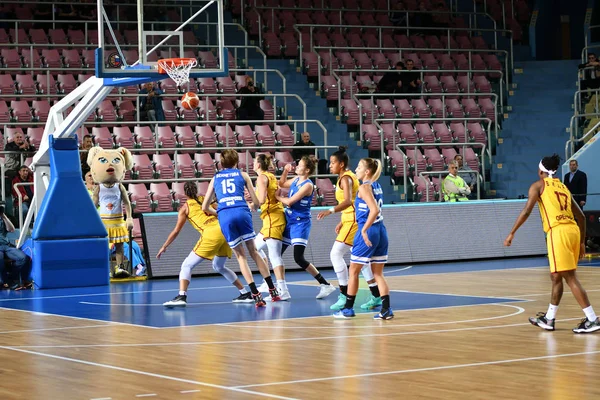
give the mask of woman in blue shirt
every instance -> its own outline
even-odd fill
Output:
[[[259,204],[254,187],[247,173],[241,171],[237,168],[239,156],[236,150],[226,149],[221,154],[221,164],[223,169],[215,174],[208,187],[203,203],[202,208],[205,213],[217,216],[223,235],[236,256],[242,273],[251,290],[256,307],[262,307],[266,305],[254,282],[252,273],[250,269],[244,247],[239,245],[245,242],[249,253],[268,285],[272,301],[280,300],[279,294],[273,284],[268,267],[256,249],[254,241],[256,235],[253,228],[251,212],[244,198],[244,189],[247,189],[252,199],[252,206],[255,211],[255,205]],[[213,202],[213,194],[217,200],[217,212],[210,206]]]
[[[277,200],[284,204],[287,224],[283,236],[283,241],[285,245],[284,252],[288,245],[292,245],[294,250],[294,260],[302,269],[310,273],[320,283],[320,290],[316,297],[318,299],[325,298],[336,290],[319,272],[316,267],[305,259],[304,254],[307,245],[311,227],[311,204],[315,189],[313,184],[309,177],[315,172],[316,166],[316,162],[312,157],[304,156],[298,163],[295,171],[297,178],[287,179],[288,174],[292,168],[291,164],[286,165],[279,182],[281,188],[290,188],[288,197],[277,196]]]

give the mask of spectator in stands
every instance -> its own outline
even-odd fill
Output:
[[[583,69],[583,80],[581,81],[581,85],[580,90],[596,89],[600,88],[600,64],[595,53],[588,53],[588,62],[584,64],[579,64],[579,69]],[[588,99],[594,93],[587,93],[582,95]]]
[[[89,171],[85,174],[85,178],[84,180],[86,188],[92,199],[93,199],[93,194],[94,190],[97,185],[94,181],[92,175],[91,171]],[[99,206],[95,207],[99,210]]]
[[[582,171],[578,170],[578,162],[575,160],[571,160],[569,164],[570,173],[566,174],[564,177],[564,183],[569,190],[573,196],[574,201],[583,209],[586,203],[587,197],[587,175]]]
[[[412,14],[409,25],[416,28],[424,28],[422,29],[414,29],[410,31],[410,35],[419,34],[427,35],[430,34],[436,34],[435,31],[431,31],[425,28],[433,27],[434,25],[432,14],[430,10],[428,10],[427,5],[425,1],[420,1],[419,4],[417,13]]]
[[[141,121],[164,121],[165,119],[164,111],[162,105],[162,91],[154,86],[154,83],[148,81],[139,92],[140,95],[144,94],[148,95],[145,97],[140,97],[140,108],[139,112]],[[151,128],[154,132],[154,127],[152,124]]]
[[[402,89],[403,93],[419,93],[422,82],[420,78],[420,73],[413,71],[414,67],[414,61],[411,59],[406,59],[405,62],[406,70],[401,73]]]
[[[19,200],[17,192],[21,193],[22,203],[22,211],[23,219],[25,219],[34,194],[34,189],[33,185],[28,185],[16,187],[14,186],[18,183],[33,183],[33,175],[27,165],[22,165],[18,172],[18,175],[13,178],[11,188],[12,186],[13,203],[14,215],[18,215],[17,212],[19,204]]]
[[[442,189],[444,196],[444,201],[449,202],[468,201],[468,196],[471,192],[469,188],[466,184],[464,180],[458,175],[458,163],[452,159],[449,164],[449,169],[450,173],[444,179],[442,185]]]
[[[458,169],[459,175],[465,182],[469,189],[473,192],[474,187],[477,182],[477,176],[471,168],[467,165],[463,163],[463,155],[457,154],[454,158],[458,165]]]
[[[264,98],[257,96],[243,96],[240,105],[237,111],[239,120],[264,120],[264,112],[260,106],[260,101]],[[252,94],[259,94],[259,90],[255,87],[251,77],[247,77],[246,86],[241,88],[237,93],[241,95]]]
[[[82,175],[85,176],[90,169],[89,165],[87,163],[87,159],[89,150],[94,146],[93,139],[91,135],[85,135],[82,140],[81,150],[80,155],[80,162],[82,171]]]
[[[33,287],[32,283],[29,278],[30,272],[27,255],[22,251],[14,247],[7,238],[7,233],[15,231],[15,227],[5,213],[3,204],[0,208],[0,270],[4,271],[4,259],[7,258],[13,261],[13,267],[19,271],[20,279],[21,282],[12,286],[5,282],[3,284],[4,288],[15,288],[16,290],[29,289]]]
[[[377,93],[402,93],[402,72],[401,72],[404,68],[404,63],[400,61],[396,63],[395,69],[385,73],[379,82],[377,86]]]
[[[21,156],[24,160],[29,156],[33,155],[36,150],[34,146],[30,144],[28,140],[23,133],[19,132],[14,134],[13,141],[9,142],[5,145],[5,151],[15,152],[15,153],[5,155],[5,169],[6,177],[10,183],[15,176],[16,176],[21,165]]]
[[[315,156],[315,150],[313,149],[302,148],[292,149],[292,158],[298,163],[300,159],[304,156]],[[297,147],[304,146],[317,146],[310,140],[310,136],[309,132],[305,132],[301,134],[301,140],[296,143],[294,147],[299,146]],[[318,153],[317,156],[318,159]]]
[[[408,26],[408,22],[407,13],[405,12],[406,8],[403,1],[397,1],[392,7],[393,12],[391,14],[390,21],[396,26],[400,26],[404,27]],[[406,32],[405,29],[402,33],[399,29],[397,33],[395,29],[394,34],[402,34]]]

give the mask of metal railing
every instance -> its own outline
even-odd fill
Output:
[[[504,2],[501,1],[500,3],[502,11],[502,26],[506,28],[506,13],[505,6]],[[488,14],[487,13],[487,0],[483,0],[484,9],[484,13]],[[473,9],[475,13],[477,9],[477,0],[473,0]],[[511,4],[513,13],[513,18],[514,16],[514,0],[511,0]],[[495,21],[493,18],[492,19]]]
[[[420,73],[420,79],[422,82],[420,95],[428,92],[423,92],[425,82],[424,79],[425,74],[434,72],[439,73],[451,72],[462,73],[467,73],[470,81],[473,73],[492,72],[501,74],[500,81],[500,91],[499,95],[492,92],[484,94],[491,97],[498,96],[500,103],[501,111],[502,113],[504,97],[502,88],[504,80],[503,72],[499,70],[424,70],[418,70],[414,69],[410,71]],[[342,97],[341,82],[341,78],[338,74],[338,72],[344,72],[349,73],[350,77],[355,73],[359,74],[367,72],[382,72],[382,70],[378,70],[358,69],[354,70],[344,69],[332,69],[332,76],[336,79],[338,88],[338,107],[341,103]],[[458,96],[464,96],[477,95],[478,92],[463,92],[454,95]],[[350,95],[353,95],[351,85],[350,90]],[[320,82],[319,84],[319,90],[321,90]],[[496,103],[496,109],[498,106],[497,101]],[[390,70],[388,72],[392,72],[395,70]],[[441,93],[437,94],[441,96]]]
[[[443,180],[441,179],[441,175],[447,175],[451,173],[447,171],[434,171],[420,172],[419,176],[424,179],[427,180],[426,176],[431,175],[438,175],[442,186],[440,187],[439,200],[441,203],[444,197],[443,186]],[[480,182],[483,183],[482,175],[477,171],[463,171],[462,175],[468,172],[469,173],[473,173],[477,175],[477,184],[476,182],[477,190],[477,200],[481,200],[480,189]],[[429,190],[426,190],[426,202],[429,202]],[[460,176],[462,172],[458,171],[458,176]]]
[[[400,98],[407,97],[421,97],[440,98],[445,106],[445,97],[458,97],[455,95],[449,94],[427,93],[399,94],[366,94],[360,93],[352,95],[352,99],[357,103],[360,115],[359,126],[360,140],[363,141],[363,121],[362,104],[360,104],[359,98],[370,98],[375,106],[374,98],[378,97],[385,98],[396,97]],[[483,121],[487,122],[487,131],[488,143],[491,143],[491,131],[492,119],[485,117],[478,118],[476,117],[464,117],[460,118],[448,117],[445,115],[446,111],[445,107],[442,109],[444,114],[442,118],[431,117],[409,118],[408,119],[399,117],[392,119],[395,121],[421,121],[426,122],[432,120],[446,121],[459,120],[464,120]],[[497,121],[497,95],[492,93],[491,97],[495,97],[493,102],[495,111],[495,121]],[[494,124],[494,135],[497,142],[498,139],[498,123]],[[371,121],[381,120],[379,114],[375,117],[373,107],[371,117]],[[469,96],[489,96],[490,94],[476,93],[478,94],[469,94]]]
[[[301,28],[309,28],[309,32],[311,47],[314,42],[313,39],[313,33],[314,29],[321,29],[328,28],[339,29],[341,32],[351,28],[364,29],[375,29],[379,32],[380,44],[382,41],[383,31],[397,30],[397,27],[360,25],[327,25],[305,24],[295,24],[294,29],[299,35],[299,50],[300,60],[303,49],[303,42],[302,38],[305,33],[301,32]],[[494,32],[494,46],[492,51],[499,50],[498,45],[498,33],[506,33],[510,34],[510,48],[509,52],[510,64],[511,71],[514,67],[514,63],[513,38],[513,34],[511,30],[501,29],[477,29],[477,32]],[[472,35],[473,31],[467,28],[427,28],[427,30],[445,32],[449,37],[451,32],[466,32]],[[418,30],[423,28],[411,27],[406,27],[401,29],[407,30],[407,35],[410,30]]]
[[[468,16],[468,29],[477,29],[477,16],[483,16],[489,18],[493,25],[493,29],[497,29],[497,23],[490,14],[479,12],[442,11],[401,10],[394,10],[389,8],[385,10],[344,9],[335,9],[322,7],[318,8],[268,7],[270,6],[254,6],[251,8],[257,12],[257,16],[259,39],[262,43],[262,33],[265,29],[262,23],[262,14],[256,10],[271,10],[271,21],[275,21],[275,11],[286,11],[286,10],[298,12],[306,11],[307,12],[327,12],[329,13],[338,12],[341,22],[343,13],[362,13],[367,12],[371,14],[386,14],[392,16],[399,14],[405,14],[406,25],[392,25],[399,29],[403,29],[409,27],[408,22],[408,18],[409,14],[451,15],[464,15]],[[244,7],[242,7],[241,22],[243,25],[247,25]],[[427,27],[419,27],[423,30],[430,29]],[[271,26],[271,31],[275,32],[275,27]]]
[[[490,50],[464,49],[439,49],[417,48],[393,48],[381,47],[375,48],[353,47],[314,46],[313,49],[317,52],[318,67],[318,84],[320,89],[322,77],[321,61],[322,57],[318,51],[319,49],[328,50],[330,59],[333,60],[333,50],[340,50],[374,51],[379,50],[398,53],[402,59],[402,52],[410,53],[419,52],[442,52],[447,53],[456,52],[461,53],[468,52],[468,66],[472,65],[472,53],[480,52],[489,54]],[[508,52],[505,50],[495,50],[494,53],[505,53],[504,64],[504,70],[501,74],[501,78],[508,75]],[[391,65],[388,69],[357,69],[364,72],[375,71],[381,73],[389,72],[390,70],[394,70],[395,66]],[[334,70],[330,61],[329,68],[330,75],[334,71],[358,71],[356,70],[339,68]],[[438,71],[445,72],[450,70],[434,69],[427,69],[419,70],[413,69],[417,73],[423,71],[432,72]],[[467,71],[479,72],[484,71],[494,72],[499,70],[472,70],[454,70],[458,72]],[[506,90],[507,94],[509,90],[509,84],[508,79],[505,79]],[[302,55],[300,55],[300,62],[302,66],[303,60]]]
[[[595,96],[595,108],[599,114],[600,112],[600,98],[599,100],[600,94],[600,88],[596,89],[579,90],[575,92],[574,97],[574,111],[575,109],[574,115],[577,115],[584,111],[582,108],[583,104],[582,103],[582,95],[587,94]]]
[[[566,142],[565,147],[565,159],[568,160],[574,153],[575,143],[585,142],[589,138],[597,133],[596,129],[600,128],[600,121],[597,122],[593,127],[589,128],[587,132],[581,137],[577,138],[572,130],[574,119],[576,125],[578,125],[577,120],[578,118],[586,116],[591,116],[596,117],[600,114],[597,113],[593,114],[581,114],[575,115],[571,118],[570,125],[571,132],[570,135],[570,139]],[[578,133],[578,126],[577,129],[576,133]]]
[[[600,28],[600,25],[592,25],[590,26],[585,28],[584,37],[584,49],[588,48],[589,42],[589,40],[588,39],[590,35],[592,30]],[[587,57],[587,53],[586,51],[586,55]],[[585,61],[585,59],[582,60]]]
[[[485,177],[485,161],[486,145],[483,143],[474,142],[476,143],[437,143],[427,144],[423,143],[417,144],[397,144],[396,149],[401,153],[403,160],[403,167],[404,194],[406,199],[407,193],[409,167],[407,167],[408,163],[408,157],[402,148],[414,148],[416,152],[419,147],[458,147],[462,146],[463,154],[466,148],[475,145],[480,145],[482,148],[481,159],[480,163],[482,170],[481,174]],[[414,161],[414,175],[419,175],[417,160]],[[429,171],[421,171],[426,173]]]

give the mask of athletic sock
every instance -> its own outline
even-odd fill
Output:
[[[248,284],[248,285],[252,294],[255,295],[259,294],[259,293],[256,286],[255,282],[252,282]]]
[[[559,306],[558,305],[554,305],[550,304],[549,305],[546,315],[546,319],[549,320],[554,320],[556,316],[557,311]]]
[[[271,276],[267,276],[269,277],[265,277],[264,279],[268,286],[270,290],[275,288],[273,283],[272,278]]]
[[[346,302],[344,308],[351,309],[354,307],[355,300],[356,296],[346,295]]]
[[[371,283],[373,284],[369,284],[369,288],[373,297],[377,298],[381,297],[377,283]]]
[[[348,287],[347,285],[341,285],[339,286],[341,294],[345,295],[345,296],[347,295],[347,291]]]
[[[248,290],[244,287],[241,288],[243,289],[239,289],[239,291],[242,295],[248,293]]]
[[[321,284],[325,285],[329,285],[329,283],[319,272],[314,278]]]
[[[179,295],[182,296],[186,296],[187,294],[187,292],[185,291],[179,291]]]
[[[282,291],[288,291],[287,284],[285,280],[277,280],[277,285],[281,290]]]
[[[590,304],[590,306],[584,309],[583,310],[588,320],[592,322],[596,321],[597,317],[594,311],[592,306]]]
[[[383,295],[385,296],[381,296],[382,302],[382,308],[383,310],[391,308],[390,307],[390,299],[389,295]]]

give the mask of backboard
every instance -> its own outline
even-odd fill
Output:
[[[224,45],[223,0],[197,0],[175,1],[168,4],[151,0],[137,0],[137,4],[113,6],[107,3],[105,8],[104,0],[98,0],[98,45],[95,56],[96,76],[100,78],[150,78],[158,80],[166,79],[168,75],[158,73],[157,64],[159,59],[184,57],[198,59],[198,65],[191,70],[190,77],[223,76],[228,75],[228,52]]]

